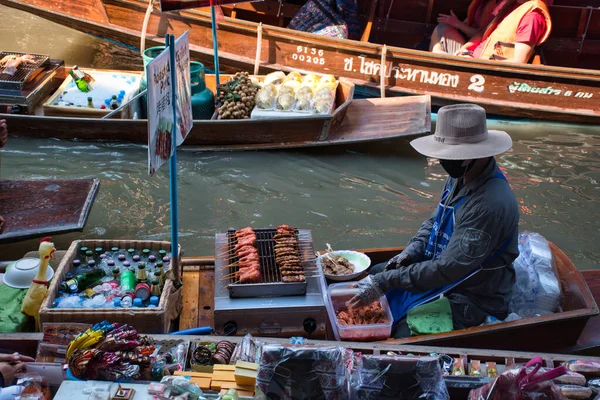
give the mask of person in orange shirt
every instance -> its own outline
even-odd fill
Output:
[[[492,13],[494,17],[485,30],[479,33],[461,45],[453,54],[463,56],[480,59],[520,63],[527,63],[533,54],[535,47],[543,43],[549,36],[551,29],[551,20],[546,1],[540,0],[504,0],[496,6]],[[450,49],[454,50],[458,41],[457,38],[452,38],[454,46]]]

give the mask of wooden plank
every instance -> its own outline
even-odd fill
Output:
[[[200,283],[198,301],[198,307],[199,311],[198,320],[198,326],[209,326],[214,327],[214,269],[206,268],[200,272],[200,278],[199,276]]]
[[[62,233],[82,230],[88,217],[100,183],[99,179],[85,179],[75,180],[63,179],[59,180],[41,179],[39,180],[0,180],[0,213],[6,221],[6,229],[0,237],[0,243],[58,233]]]
[[[179,325],[179,330],[185,330],[197,327],[199,309],[198,311],[200,284],[200,272],[199,267],[191,266],[193,267],[184,267],[183,277],[182,278],[183,284],[182,288],[183,306],[180,316]]]

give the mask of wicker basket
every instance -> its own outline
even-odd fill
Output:
[[[141,333],[169,333],[171,322],[178,316],[182,308],[182,291],[180,285],[174,282],[181,282],[181,250],[177,259],[172,258],[170,268],[167,273],[167,277],[160,300],[159,305],[155,308],[140,308],[120,309],[110,308],[104,309],[60,308],[52,308],[59,290],[59,286],[71,268],[73,261],[77,258],[78,250],[82,245],[91,248],[99,247],[108,248],[114,247],[142,249],[147,248],[154,251],[163,250],[170,251],[171,242],[155,241],[96,240],[85,240],[81,241],[74,241],[66,253],[57,269],[49,287],[48,294],[42,304],[39,316],[40,324],[47,322],[74,322],[93,324],[106,320],[112,323],[126,323],[132,325]]]

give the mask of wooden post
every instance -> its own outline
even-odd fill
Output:
[[[261,60],[262,38],[262,21],[257,28],[257,38],[256,51],[254,67],[254,75],[258,75]]]
[[[362,36],[360,40],[363,42],[368,42],[370,37],[370,35],[372,28],[374,17],[377,5],[377,0],[371,0],[371,3],[369,13],[369,18]]]
[[[381,98],[385,98],[385,86],[386,88],[385,81],[385,71],[386,61],[387,45],[384,44],[382,48],[381,58],[380,69],[380,94]]]

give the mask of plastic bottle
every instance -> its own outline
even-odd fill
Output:
[[[141,298],[136,298],[133,300],[133,304],[134,308],[143,308],[143,303]]]
[[[133,303],[133,298],[128,295],[127,295],[122,298],[121,299],[121,306],[124,308],[128,308],[132,307]]]
[[[121,291],[126,292],[134,292],[135,288],[136,280],[134,273],[129,269],[125,269],[121,274],[120,283],[120,287]]]
[[[119,298],[114,298],[113,300],[113,304],[115,308],[120,308],[121,306],[121,299]]]
[[[147,273],[146,271],[146,267],[145,263],[139,263],[138,265],[138,269],[136,278],[136,282],[139,283],[145,283],[148,279]]]
[[[159,297],[155,296],[151,296],[149,301],[151,305],[158,306],[159,302]]]

